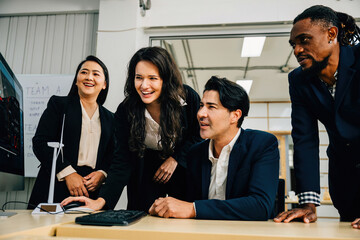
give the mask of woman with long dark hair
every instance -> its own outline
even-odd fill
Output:
[[[97,210],[105,207],[114,208],[125,185],[128,185],[128,209],[132,209],[148,211],[151,205],[158,197],[173,196],[181,199],[185,199],[185,182],[186,154],[190,146],[201,139],[199,135],[199,127],[196,117],[200,99],[197,93],[190,87],[182,84],[181,75],[173,59],[167,51],[159,47],[147,47],[137,51],[130,61],[128,67],[128,74],[125,86],[125,99],[119,106],[115,114],[116,129],[115,133],[116,147],[114,159],[105,185],[101,188],[100,197],[96,202],[83,198],[72,198],[62,201],[64,205],[74,200],[86,202],[86,206]]]
[[[59,202],[69,196],[86,196],[94,199],[98,198],[99,188],[104,181],[112,158],[114,144],[113,131],[113,122],[114,118],[112,113],[102,106],[106,99],[109,86],[109,76],[107,68],[101,60],[94,56],[90,55],[78,65],[73,83],[70,91],[67,97],[53,96],[49,99],[47,107],[41,117],[33,141],[33,150],[41,165],[29,202],[28,208],[33,208],[40,203],[46,203],[48,198],[49,187],[53,154],[53,149],[46,144],[49,142],[59,142],[63,131],[63,150],[57,159],[56,170],[54,196],[54,202]]]

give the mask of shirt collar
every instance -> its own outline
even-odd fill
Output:
[[[241,129],[240,127],[237,133],[231,141],[225,146],[223,148],[221,151],[225,150],[223,149],[228,149],[230,153],[232,150],[232,149],[240,135],[241,131]],[[214,157],[213,152],[213,146],[214,142],[213,139],[210,139],[209,146],[209,159],[212,163],[218,159]]]
[[[99,108],[99,104],[97,107],[91,119],[90,117],[89,117],[80,99],[81,111],[82,109],[82,115],[87,119],[91,120],[95,120],[99,118],[100,117]]]
[[[180,105],[182,106],[186,106],[187,104],[185,100],[180,97],[179,96]]]

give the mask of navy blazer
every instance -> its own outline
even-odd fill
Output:
[[[360,45],[352,47],[340,46],[340,59],[338,69],[338,75],[335,94],[335,100],[331,95],[326,87],[315,74],[311,75],[304,73],[300,67],[296,69],[289,74],[289,86],[292,105],[292,135],[294,143],[294,160],[297,192],[314,191],[320,193],[318,120],[324,125],[329,136],[329,146],[327,152],[329,159],[329,183],[330,193],[335,206],[341,214],[346,212],[351,213],[354,209],[354,199],[357,190],[358,199],[360,195],[359,186],[360,171],[356,169],[356,165],[360,164],[360,109]]]
[[[247,220],[266,220],[273,216],[273,211],[278,184],[279,172],[279,158],[278,143],[276,137],[272,134],[256,130],[246,129],[241,129],[241,133],[234,146],[231,152],[229,161],[226,188],[226,200],[218,200],[214,199],[208,200],[208,196],[212,165],[209,159],[209,140],[204,141],[193,146],[190,150],[188,156],[188,166],[187,170],[188,176],[188,201],[195,201],[196,213],[196,218],[201,219]]]
[[[57,160],[56,173],[71,165],[81,175],[84,168],[77,166],[80,139],[81,135],[82,115],[80,100],[78,96],[67,97],[53,96],[49,99],[47,106],[40,119],[33,141],[33,151],[41,165],[30,199],[30,203],[36,205],[43,202],[47,202],[53,155],[53,148],[47,146],[47,142],[59,142],[61,133],[63,118],[65,113],[65,121],[63,139],[64,146],[63,151],[63,159],[60,153]],[[99,110],[101,126],[101,133],[97,156],[96,166],[94,170],[103,170],[107,172],[112,159],[114,145],[113,128],[113,114],[104,107],[99,105]],[[54,202],[60,202],[70,194],[64,182],[59,182],[56,177],[55,185]],[[87,171],[93,171],[90,167]]]

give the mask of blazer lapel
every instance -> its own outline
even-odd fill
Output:
[[[209,159],[209,155],[208,153],[209,149],[209,145],[210,141],[208,139],[207,143],[201,153],[200,156],[207,156],[200,159],[202,159],[201,166],[201,173],[202,193],[202,199],[208,199],[209,188],[211,175],[211,167],[212,167],[211,163]]]
[[[353,52],[347,47],[341,47],[340,52],[340,60],[338,70],[338,77],[336,85],[335,100],[335,109],[337,110],[339,107],[344,97],[345,93],[346,93],[350,92],[347,90],[351,84],[355,74],[355,70],[351,68],[355,60],[355,58]]]
[[[73,162],[76,164],[78,159],[79,147],[80,138],[81,134],[82,116],[80,101],[78,97],[70,97],[68,103],[66,107],[67,109],[66,111],[64,133],[64,150],[67,149],[73,149],[73,151],[71,151],[71,159],[76,162]]]
[[[323,107],[324,108],[331,112],[333,108],[332,109],[334,102],[333,98],[330,93],[326,87],[316,75],[312,75],[307,77],[306,81],[307,81],[310,83],[311,89],[313,93],[319,101]]]
[[[105,150],[107,146],[104,145],[104,139],[107,139],[107,135],[108,136],[111,134],[108,132],[112,130],[108,127],[107,126],[108,122],[106,120],[103,107],[100,104],[99,107],[99,112],[100,118],[101,132],[99,144],[98,148],[97,157],[96,167],[98,168],[98,164],[100,164],[100,161],[97,161],[101,158],[98,156],[103,156]]]
[[[241,163],[247,153],[246,146],[245,148],[244,143],[246,140],[246,134],[248,134],[242,128],[241,131],[240,135],[232,149],[229,160],[228,170],[226,188],[226,199],[229,199],[232,187],[234,183],[236,184],[234,179],[240,163]]]

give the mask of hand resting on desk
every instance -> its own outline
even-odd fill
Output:
[[[99,198],[95,200],[82,196],[78,197],[69,197],[65,199],[60,203],[62,207],[70,203],[75,201],[78,202],[84,202],[85,204],[83,207],[89,208],[95,210],[101,210],[105,205],[105,201],[103,198]]]
[[[360,229],[360,218],[358,218],[354,220],[351,224],[353,228],[355,228]]]
[[[150,208],[149,211],[150,214],[166,218],[195,218],[195,211],[193,203],[191,202],[182,201],[172,197],[168,197],[164,198],[160,198],[156,199]]]
[[[305,223],[315,222],[317,220],[316,209],[315,205],[310,203],[308,204],[304,204],[301,208],[297,208],[287,211],[281,213],[277,215],[274,219],[275,222],[282,222],[287,223],[293,220],[294,219],[301,219]]]

